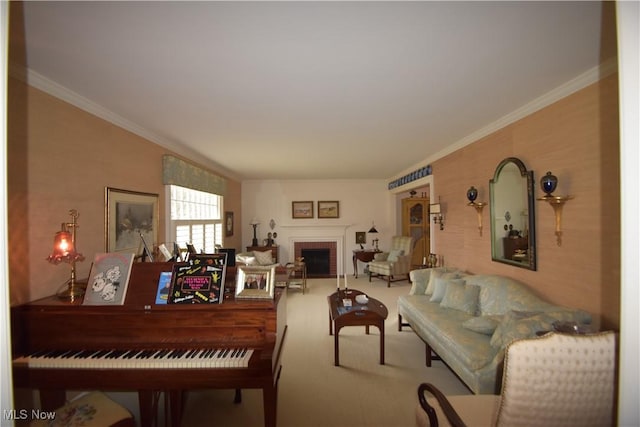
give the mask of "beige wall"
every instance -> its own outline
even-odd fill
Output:
[[[78,277],[87,277],[93,256],[105,250],[105,187],[109,187],[158,194],[160,203],[159,241],[165,241],[164,188],[162,181],[162,155],[167,154],[179,155],[14,79],[9,78],[8,136],[8,168],[10,272],[11,303],[14,304],[50,295],[69,278],[70,270],[67,264],[55,266],[45,261],[51,249],[52,240],[61,223],[70,221],[69,209],[77,209],[80,215],[77,236],[78,248],[87,259],[77,265]],[[240,217],[240,182],[228,179],[228,194],[225,198],[225,209]],[[240,232],[224,241],[231,247],[240,246]]]
[[[435,196],[440,196],[446,216],[445,231],[434,230],[436,251],[444,256],[445,264],[460,267],[472,272],[506,275],[527,282],[538,294],[556,303],[582,308],[600,317],[603,327],[619,328],[620,263],[619,152],[617,78],[615,74],[433,163]],[[553,209],[545,203],[536,201],[537,271],[531,271],[491,261],[489,207],[483,211],[484,234],[478,235],[476,210],[466,206],[466,191],[472,184],[480,191],[478,201],[489,202],[489,183],[499,162],[507,157],[516,157],[522,160],[529,170],[533,170],[536,183],[536,198],[543,195],[537,183],[542,175],[551,170],[560,180],[556,194],[575,196],[564,206],[562,246],[556,246]]]

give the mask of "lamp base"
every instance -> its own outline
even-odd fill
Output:
[[[61,299],[72,302],[81,297],[85,295],[85,289],[77,284],[73,283],[66,283],[57,290],[56,296]]]

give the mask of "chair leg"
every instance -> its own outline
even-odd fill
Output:
[[[388,276],[387,277],[387,285],[389,289],[390,287],[390,285],[392,276],[390,275]]]

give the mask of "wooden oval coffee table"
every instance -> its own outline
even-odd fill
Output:
[[[360,304],[355,301],[356,295],[365,294],[361,291],[350,288],[347,295],[344,290],[332,294],[327,297],[329,308],[329,331],[330,335],[334,335],[334,365],[339,367],[339,332],[342,327],[349,326],[365,326],[365,332],[369,335],[369,326],[376,326],[380,332],[380,364],[384,364],[384,322],[388,315],[388,311],[385,305],[376,299],[369,297],[367,304]],[[346,307],[343,300],[351,300],[351,307]],[[335,336],[333,330],[335,327]]]

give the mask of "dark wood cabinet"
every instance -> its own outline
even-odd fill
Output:
[[[528,239],[523,237],[511,238],[513,237],[503,237],[504,254],[504,258],[510,260],[518,260],[513,257],[517,250],[522,250],[527,251],[528,247]]]

